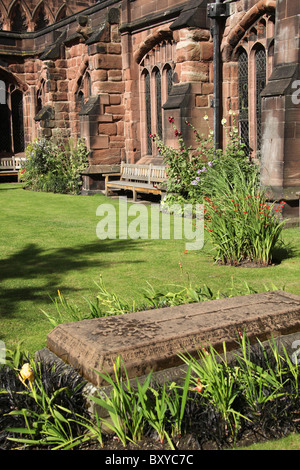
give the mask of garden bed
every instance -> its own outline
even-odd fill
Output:
[[[1,406],[0,421],[0,448],[4,450],[74,448],[78,450],[137,451],[186,450],[190,451],[230,449],[281,438],[300,431],[299,368],[285,342],[280,343],[273,341],[250,346],[245,335],[240,338],[240,350],[227,358],[226,348],[223,355],[218,355],[213,349],[199,353],[200,361],[185,357],[188,370],[183,382],[177,387],[168,383],[165,396],[163,387],[156,384],[144,389],[145,395],[151,398],[147,403],[147,410],[162,409],[163,427],[157,427],[158,417],[144,421],[140,437],[133,438],[130,429],[132,422],[128,422],[123,429],[124,433],[104,431],[103,424],[108,422],[100,418],[102,429],[101,436],[85,424],[91,418],[87,412],[82,394],[84,383],[74,372],[66,373],[42,364],[36,370],[31,392],[19,379],[15,369],[0,367],[0,380],[2,391],[0,395]],[[113,396],[118,399],[118,403],[125,403],[124,397],[129,398],[130,406],[134,404],[137,396],[125,379],[120,388],[115,387]],[[181,413],[180,423],[168,400],[171,396],[173,405],[177,397]],[[127,417],[134,421],[136,409],[127,410]],[[139,416],[146,416],[145,410],[140,402]],[[298,334],[291,337],[290,345],[299,338]],[[101,402],[113,403],[101,395]],[[118,362],[116,368],[116,378],[120,371]],[[123,423],[120,412],[119,424]],[[49,436],[55,427],[55,432]],[[175,394],[180,390],[180,395]]]

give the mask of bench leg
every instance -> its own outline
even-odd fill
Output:
[[[133,191],[133,201],[136,201],[137,194],[135,189],[133,187],[132,193]]]

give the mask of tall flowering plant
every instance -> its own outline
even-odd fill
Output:
[[[214,259],[222,264],[238,265],[247,262],[253,262],[259,265],[269,265],[272,261],[275,247],[278,242],[285,223],[279,216],[285,203],[268,203],[266,190],[259,185],[258,174],[254,173],[250,176],[244,173],[236,162],[232,161],[233,179],[229,180],[225,170],[211,172],[210,177],[211,190],[212,196],[204,196],[205,228],[210,233],[210,237],[215,249]]]
[[[169,121],[174,129],[174,134],[178,141],[178,149],[167,146],[157,136],[152,136],[166,164],[168,176],[167,193],[165,203],[170,206],[175,203],[203,203],[205,208],[205,227],[215,248],[215,260],[223,264],[238,265],[243,262],[254,262],[260,265],[267,265],[271,263],[274,255],[274,249],[278,242],[285,223],[278,217],[284,204],[278,205],[269,203],[265,188],[261,188],[259,167],[250,161],[245,152],[243,143],[241,143],[237,127],[234,121],[234,112],[229,112],[233,118],[233,125],[228,127],[226,119],[222,119],[222,125],[227,135],[227,144],[223,150],[215,150],[213,140],[213,131],[209,131],[208,136],[201,135],[190,122],[185,123],[193,130],[197,144],[196,151],[186,146],[182,136],[175,126],[174,118],[170,117]],[[209,120],[206,115],[204,119]]]

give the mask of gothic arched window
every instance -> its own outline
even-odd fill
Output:
[[[21,7],[20,3],[17,3],[13,8],[11,14],[11,31],[18,32],[23,33],[21,32],[26,32],[28,28],[28,24],[25,12],[23,8]]]
[[[247,154],[251,155],[255,158],[259,158],[262,145],[262,103],[261,94],[266,86],[268,78],[271,74],[273,66],[274,38],[274,19],[271,15],[266,15],[250,28],[238,45],[236,53],[238,60],[238,92],[239,114],[239,126],[241,139],[245,145]]]
[[[248,83],[249,77],[248,56],[246,51],[242,50],[239,55],[238,65],[239,77],[239,123],[241,140],[245,145],[245,149],[247,154],[249,154],[249,100],[248,95],[249,91],[249,87]]]
[[[152,155],[152,148],[151,131],[152,127],[151,120],[151,103],[150,82],[150,75],[148,71],[146,70],[144,74],[145,101],[146,121],[147,143],[147,154]]]
[[[44,28],[49,25],[49,20],[46,15],[44,5],[41,5],[38,9],[36,16],[34,30],[37,31],[38,31]]]
[[[256,83],[256,135],[257,139],[256,144],[257,153],[259,154],[261,149],[262,140],[261,123],[262,125],[261,112],[261,93],[264,89],[266,85],[266,53],[264,48],[261,48],[256,51],[255,58]]]
[[[157,44],[148,52],[140,62],[141,70],[140,90],[141,148],[142,156],[146,155],[155,157],[159,156],[159,152],[149,135],[155,134],[162,139],[164,138],[164,121],[163,106],[167,100],[173,84],[173,72],[175,63],[174,61],[176,49],[176,43],[171,39]]]
[[[162,101],[161,78],[161,74],[158,68],[155,72],[155,82],[156,102],[156,132],[159,138],[162,138]]]

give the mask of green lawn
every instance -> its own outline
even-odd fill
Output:
[[[106,287],[126,299],[139,299],[148,281],[156,288],[167,288],[173,284],[193,283],[199,285],[207,284],[211,289],[229,293],[232,285],[239,286],[245,281],[258,291],[264,290],[264,285],[284,288],[290,292],[300,294],[300,232],[299,228],[284,230],[285,247],[278,250],[279,264],[266,268],[239,268],[218,266],[213,263],[210,243],[207,239],[202,250],[185,254],[185,240],[129,240],[98,240],[96,233],[96,226],[100,219],[95,212],[100,203],[118,204],[118,199],[108,199],[101,195],[89,196],[76,196],[26,191],[19,184],[0,184],[0,211],[0,290],[1,294],[0,313],[0,338],[10,348],[23,339],[25,348],[32,352],[45,346],[47,333],[51,330],[51,326],[40,311],[54,312],[54,307],[49,296],[56,296],[58,288],[72,302],[85,306],[84,296],[93,299],[97,292],[96,283],[101,273]]]
[[[256,451],[261,450],[265,451],[284,450],[300,450],[300,434],[292,434],[284,438],[278,440],[268,441],[262,443],[254,444],[250,446],[237,448],[237,450],[252,450]]]

